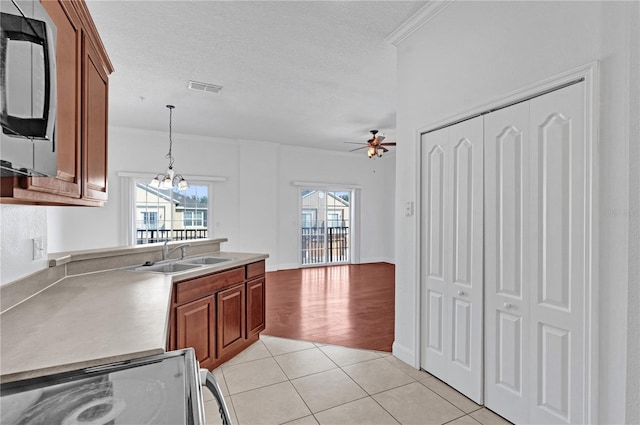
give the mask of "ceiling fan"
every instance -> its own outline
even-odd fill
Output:
[[[370,130],[371,135],[371,139],[368,140],[365,146],[361,146],[361,147],[350,150],[350,152],[362,149],[367,149],[367,155],[370,159],[375,156],[382,157],[383,153],[388,152],[388,149],[384,146],[395,146],[397,142],[390,142],[382,143],[385,138],[384,134],[378,132],[378,130]],[[358,144],[362,143],[349,142],[345,143]]]

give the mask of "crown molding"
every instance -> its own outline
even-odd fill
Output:
[[[397,47],[400,43],[448,7],[454,0],[430,0],[426,5],[419,10],[392,32],[385,37],[385,41]]]

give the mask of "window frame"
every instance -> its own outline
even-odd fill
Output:
[[[137,241],[136,221],[137,219],[136,196],[136,183],[148,184],[155,175],[148,173],[126,172],[117,172],[121,191],[121,198],[120,217],[122,225],[120,238],[125,246],[138,246]],[[184,175],[185,179],[193,186],[207,186],[208,194],[208,203],[206,211],[206,217],[207,225],[194,228],[207,228],[208,239],[213,237],[213,229],[214,187],[214,183],[227,181],[227,177],[211,176],[194,176]]]

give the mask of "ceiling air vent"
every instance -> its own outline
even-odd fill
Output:
[[[219,93],[223,87],[219,85],[217,85],[205,83],[193,81],[189,81],[188,86],[188,88],[194,90],[207,92],[212,93]]]

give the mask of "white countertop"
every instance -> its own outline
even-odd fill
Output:
[[[0,315],[1,344],[0,351],[0,383],[24,379],[162,353],[166,349],[169,312],[171,300],[172,282],[187,279],[262,260],[269,256],[264,254],[230,253],[219,252],[214,255],[230,257],[231,261],[168,275],[158,273],[112,270],[67,277]]]

